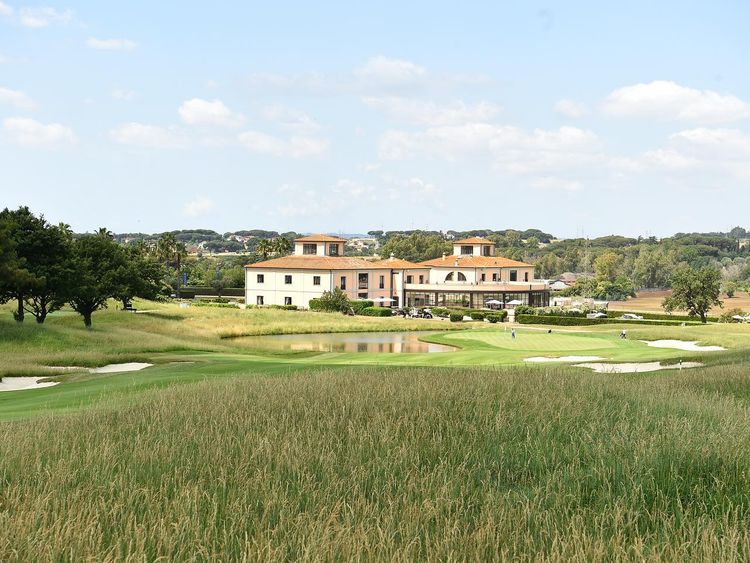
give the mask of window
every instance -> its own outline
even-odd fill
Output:
[[[528,271],[526,272],[524,272],[524,281],[527,282],[529,281],[529,275]]]
[[[257,283],[259,284],[263,284],[264,282],[264,274],[257,274]]]
[[[288,297],[284,297],[284,305],[292,305],[292,297],[286,296]]]
[[[379,278],[379,287],[380,289],[384,289],[385,285],[385,277],[384,275],[380,275]]]
[[[264,298],[262,295],[258,295],[256,298],[256,304],[261,306],[264,305]]]
[[[306,255],[316,255],[317,253],[317,245],[313,243],[307,243],[303,244],[303,254]]]
[[[424,275],[419,275],[419,284],[423,284],[424,282]]]
[[[466,276],[462,272],[458,272],[458,278],[457,276],[458,281],[466,281]],[[451,272],[446,276],[445,281],[453,281],[454,277],[454,272]]]
[[[483,256],[490,256],[490,249],[491,247],[487,245],[482,247],[482,252]]]
[[[313,276],[313,285],[317,286],[321,285],[321,277],[319,276]]]
[[[285,275],[285,284],[289,285],[292,284],[292,275]]]
[[[492,276],[492,280],[493,282],[497,282],[498,280],[498,273],[493,273]]]
[[[511,270],[510,273],[510,281],[512,282],[517,281],[517,270]]]
[[[345,276],[341,276],[340,281],[340,289],[342,290],[346,290],[346,278]]]
[[[413,282],[413,276],[411,275],[407,275],[406,278],[406,283],[408,284],[412,284]]]
[[[367,299],[368,297],[368,293],[366,292],[360,292],[362,293],[358,293],[358,298],[361,299]]]
[[[369,285],[369,274],[365,273],[359,273],[358,276],[358,289],[368,289]]]
[[[339,245],[337,244],[330,244],[329,247],[329,255],[332,256],[338,256],[339,254]]]
[[[460,251],[461,255],[473,255],[473,246],[472,246],[466,245],[468,246],[461,246],[461,250]]]
[[[482,282],[486,281],[486,275],[487,274],[483,273],[481,275],[481,280]]]

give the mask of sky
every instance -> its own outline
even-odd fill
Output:
[[[538,228],[561,237],[621,235],[666,236],[676,232],[726,231],[735,226],[750,227],[750,39],[750,3],[738,1],[518,2],[253,2],[125,2],[0,0],[0,208],[26,205],[55,223],[65,221],[80,233],[104,226],[115,232],[153,232],[189,228],[361,233],[369,230]]]

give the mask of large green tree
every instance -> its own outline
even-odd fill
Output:
[[[673,253],[658,247],[647,246],[643,246],[634,262],[633,271],[633,280],[637,287],[642,288],[663,288],[669,286],[670,277],[675,267],[675,259]]]
[[[94,235],[86,235],[75,240],[73,246],[73,261],[75,273],[75,280],[69,298],[69,305],[83,317],[84,323],[87,328],[92,327],[92,316],[95,311],[106,308],[108,299],[116,297],[123,286],[117,275],[125,268],[125,256],[122,248],[109,236],[105,232]]]
[[[416,232],[408,235],[397,235],[392,237],[380,248],[379,253],[382,257],[387,257],[392,254],[397,257],[406,260],[414,262],[419,262],[439,257],[444,253],[451,254],[451,246],[441,235]]]
[[[15,299],[17,303],[16,318],[19,322],[23,322],[26,312],[31,313],[39,323],[43,323],[49,313],[59,308],[64,304],[67,290],[71,282],[70,246],[72,239],[72,234],[66,225],[52,226],[41,216],[36,216],[26,207],[21,207],[16,210],[5,209],[0,214],[0,219],[8,226],[8,236],[12,239],[17,257],[18,265],[13,277],[5,283],[5,297]]]
[[[704,324],[707,320],[707,314],[713,306],[722,306],[722,302],[719,298],[721,287],[721,278],[720,273],[716,268],[706,267],[696,270],[687,265],[682,265],[676,269],[671,278],[672,294],[663,301],[663,308],[668,312],[675,310],[686,310],[692,316],[699,316]]]
[[[119,251],[121,255],[117,260],[119,267],[115,276],[115,286],[114,297],[120,301],[123,308],[131,307],[133,298],[138,297],[151,300],[155,300],[161,297],[166,293],[167,285],[166,280],[167,276],[165,267],[153,256],[148,253],[143,243],[128,247],[120,247]]]

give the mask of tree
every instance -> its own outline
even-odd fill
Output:
[[[620,264],[622,259],[618,254],[612,251],[606,251],[594,260],[594,269],[597,280],[614,282],[617,277]]]
[[[730,280],[724,282],[722,290],[729,299],[733,298],[737,289],[737,282]]]
[[[706,267],[696,270],[685,264],[676,269],[671,278],[672,294],[663,301],[663,308],[668,312],[675,310],[687,310],[690,316],[699,316],[703,323],[707,322],[707,313],[714,306],[722,306],[722,302],[719,298],[721,283],[721,277],[719,271],[714,268]]]
[[[274,252],[274,247],[273,242],[269,239],[264,239],[259,241],[256,245],[255,249],[256,253],[261,254],[263,260],[267,260],[270,253]]]
[[[662,249],[651,247],[643,247],[634,262],[633,275],[635,284],[640,288],[659,288],[668,287],[670,276],[675,266],[675,262],[673,254]]]
[[[548,279],[560,273],[561,273],[560,259],[555,255],[551,253],[547,253],[540,258],[536,263],[536,272],[538,277],[542,279]]]
[[[284,256],[288,254],[292,251],[292,244],[288,238],[284,237],[276,237],[272,242],[273,252],[278,256]]]
[[[437,234],[429,234],[421,232],[417,232],[407,235],[400,234],[392,237],[380,248],[379,253],[382,257],[387,257],[392,254],[397,257],[412,262],[419,262],[440,257],[443,253],[450,254],[451,250],[451,245],[445,241],[441,235]]]
[[[105,234],[85,235],[73,242],[73,261],[75,273],[74,280],[69,299],[70,306],[83,317],[84,325],[89,329],[92,325],[92,315],[95,311],[106,308],[108,299],[116,296],[122,285],[117,277],[124,267],[124,254],[121,247],[111,238]]]
[[[142,243],[131,247],[119,247],[116,252],[120,253],[116,261],[120,265],[114,276],[115,286],[113,296],[121,302],[123,308],[131,307],[133,298],[137,297],[154,301],[164,294],[167,288],[165,267],[149,254]]]

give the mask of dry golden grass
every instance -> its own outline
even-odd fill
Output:
[[[670,291],[655,291],[651,292],[639,292],[636,297],[625,301],[611,301],[609,304],[609,310],[663,313],[662,303],[663,299],[671,293]],[[735,296],[731,299],[721,296],[724,303],[723,309],[718,307],[713,308],[710,314],[716,316],[720,315],[724,310],[738,308],[746,312],[750,312],[750,293],[746,292],[736,292]]]
[[[282,377],[258,376],[163,389],[136,404],[0,425],[0,559],[4,561],[99,561],[464,560],[742,560],[750,558],[750,420],[747,404],[750,388],[742,366],[649,377],[597,377],[564,369],[486,371],[433,369],[346,371]]]

